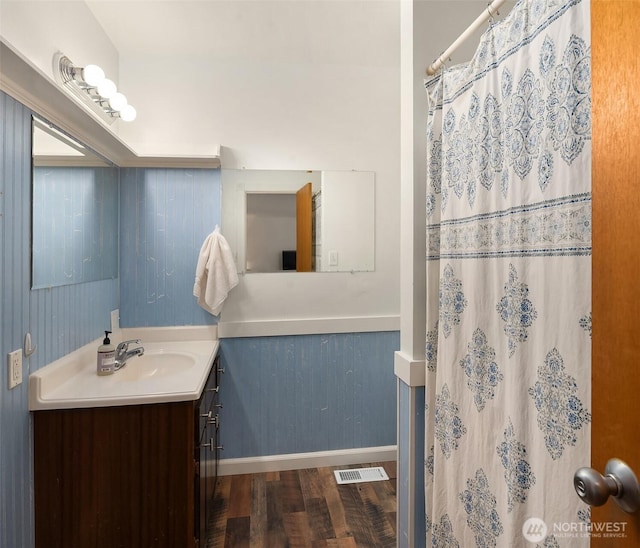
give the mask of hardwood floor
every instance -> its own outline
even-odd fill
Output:
[[[211,534],[206,548],[322,548],[326,547],[341,548],[365,547],[384,548],[396,546],[396,462],[387,462],[362,465],[331,467],[219,477],[213,507]],[[333,470],[383,465],[390,479],[386,481],[337,485]]]

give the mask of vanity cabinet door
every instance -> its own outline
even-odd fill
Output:
[[[199,540],[201,548],[205,548],[208,535],[208,523],[211,518],[212,504],[217,476],[219,419],[218,415],[219,403],[219,386],[218,382],[219,366],[219,357],[216,357],[202,395],[197,406],[196,418],[198,422],[196,446],[197,473],[196,480],[196,535]]]
[[[194,401],[104,408],[40,411],[34,412],[34,479],[36,548],[170,548],[194,546],[194,479],[195,474],[193,421]]]

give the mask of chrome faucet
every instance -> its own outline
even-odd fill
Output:
[[[141,339],[135,339],[133,340],[124,341],[117,345],[115,356],[115,364],[114,371],[118,371],[126,366],[128,359],[134,356],[142,356],[144,353],[144,348],[140,346],[129,350],[129,344],[141,344]]]

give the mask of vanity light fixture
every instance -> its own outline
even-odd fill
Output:
[[[60,52],[54,56],[53,69],[56,80],[76,98],[86,105],[110,125],[118,118],[128,122],[136,119],[136,111],[134,107],[128,104],[127,98],[117,90],[116,84],[105,76],[104,72],[99,66],[91,64],[84,67],[79,67],[73,64],[70,59]]]

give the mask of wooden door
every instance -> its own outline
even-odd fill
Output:
[[[592,341],[592,467],[603,473],[607,460],[613,457],[623,459],[640,477],[640,317],[640,48],[640,2],[624,0],[591,0],[592,39],[593,231]],[[592,533],[592,546],[640,547],[640,512],[632,515],[623,512],[611,498],[604,506],[592,508],[592,522],[625,523],[626,538],[599,538]]]
[[[313,225],[312,220],[312,183],[309,182],[296,192],[296,271],[301,272],[312,272],[312,229]]]

